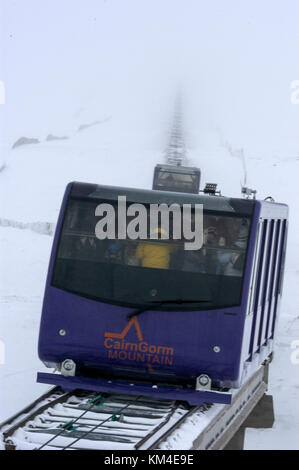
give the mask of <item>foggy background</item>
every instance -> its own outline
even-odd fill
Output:
[[[298,125],[299,121],[299,106],[290,104],[291,82],[299,77],[299,35],[298,22],[299,4],[293,0],[265,0],[261,1],[213,0],[208,2],[199,0],[56,0],[1,0],[1,59],[0,78],[6,83],[6,105],[1,107],[1,115],[5,114],[6,129],[1,135],[1,147],[8,158],[8,148],[21,136],[43,138],[50,132],[62,135],[70,132],[86,121],[104,119],[109,116],[122,127],[133,132],[157,132],[153,145],[160,146],[169,121],[175,92],[180,86],[185,96],[186,131],[203,133],[212,127],[234,145],[243,147],[250,153],[283,152],[285,139],[289,139],[288,152],[299,153]]]
[[[270,391],[275,397],[275,424],[273,429],[246,430],[246,449],[298,449],[298,367],[290,362],[291,343],[299,338],[299,270],[298,213],[299,106],[291,103],[291,83],[299,78],[299,2],[292,0],[0,0],[0,80],[5,81],[6,105],[0,105],[0,339],[5,346],[5,364],[0,367],[0,421],[7,418],[41,394],[46,389],[36,382],[36,371],[46,370],[38,359],[37,342],[45,282],[53,239],[50,232],[54,230],[66,184],[73,181],[151,189],[155,164],[163,163],[176,95],[179,89],[183,97],[185,137],[188,163],[202,169],[201,188],[208,182],[216,182],[224,195],[240,198],[241,183],[257,189],[259,200],[269,196],[290,206],[289,236],[281,317],[276,344],[275,359],[270,369]],[[11,148],[22,137],[38,139],[39,143]],[[69,139],[46,141],[48,134]]]

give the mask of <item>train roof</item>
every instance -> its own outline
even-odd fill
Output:
[[[159,204],[164,203],[168,205],[175,203],[182,205],[185,204],[203,204],[205,210],[230,213],[234,214],[251,215],[254,209],[256,201],[250,199],[234,198],[230,198],[222,196],[212,195],[196,194],[167,191],[150,190],[112,186],[100,185],[77,182],[71,183],[71,197],[78,198],[83,198],[105,200],[117,200],[118,196],[126,196],[128,202],[137,202],[145,204]]]
[[[171,171],[184,174],[196,174],[200,173],[200,169],[196,167],[188,167],[179,165],[161,164],[157,164],[154,169],[158,169],[164,171]]]

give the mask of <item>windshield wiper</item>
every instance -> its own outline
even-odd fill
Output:
[[[197,300],[171,299],[169,300],[153,301],[149,304],[128,314],[128,319],[131,319],[132,317],[140,315],[140,314],[149,310],[155,310],[159,308],[164,305],[174,304],[176,305],[191,304],[206,303],[211,301],[211,299],[207,299],[203,300],[204,299]]]

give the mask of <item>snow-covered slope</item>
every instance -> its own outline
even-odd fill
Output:
[[[40,394],[44,387],[35,383],[35,371],[44,369],[37,357],[37,338],[44,286],[52,240],[51,236],[31,230],[31,223],[55,223],[66,184],[74,180],[113,185],[151,188],[154,164],[163,161],[163,149],[167,140],[167,133],[154,131],[160,126],[145,127],[133,132],[113,118],[80,132],[73,132],[68,140],[48,142],[20,147],[10,152],[6,168],[0,174],[0,221],[6,218],[6,223],[0,226],[0,340],[4,341],[6,349],[5,365],[0,365],[0,421],[6,418]],[[299,448],[297,437],[299,432],[299,407],[297,401],[299,386],[299,365],[293,365],[290,360],[292,340],[299,339],[299,300],[297,292],[299,277],[298,258],[299,248],[295,230],[299,225],[299,217],[292,208],[298,200],[296,189],[299,161],[293,153],[287,158],[274,152],[263,158],[258,155],[247,155],[245,148],[242,154],[216,132],[208,131],[204,133],[194,130],[187,135],[188,155],[190,164],[202,167],[202,183],[217,182],[224,195],[240,196],[240,182],[244,181],[246,168],[248,183],[256,188],[261,199],[271,194],[276,200],[289,203],[291,207],[290,234],[286,271],[284,295],[275,362],[271,366],[270,389],[274,395],[276,412],[276,423],[272,430],[248,430],[246,438],[246,448]]]
[[[44,221],[56,221],[62,195],[67,184],[71,181],[78,181],[116,185],[124,185],[138,186],[150,188],[152,183],[152,167],[159,158],[161,136],[149,134],[143,131],[131,135],[120,130],[122,125],[111,120],[72,135],[69,140],[63,141],[43,142],[39,144],[20,147],[12,151],[5,171],[0,174],[0,183],[1,217],[27,222],[35,220]]]

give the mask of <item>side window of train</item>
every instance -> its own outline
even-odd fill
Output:
[[[282,223],[283,223],[282,232],[282,249],[280,265],[279,282],[279,287],[278,292],[280,296],[282,294],[282,290],[284,275],[284,270],[286,254],[286,242],[288,227],[288,223],[286,219],[284,219]]]
[[[267,299],[265,300],[271,301],[273,293],[273,285],[276,266],[276,262],[278,245],[280,230],[280,219],[275,219],[271,222],[273,222],[273,232],[272,249],[269,270],[268,278],[268,282]]]
[[[253,286],[253,292],[251,309],[250,310],[251,312],[257,308],[260,296],[261,280],[265,254],[265,246],[267,233],[268,223],[268,219],[264,219],[261,223],[262,227],[261,228],[261,237],[259,249],[259,253],[257,259],[257,263],[256,267],[255,278]]]
[[[250,285],[250,292],[249,305],[247,313],[250,314],[252,313],[255,287],[257,274],[258,261],[260,256],[261,237],[262,231],[262,226],[263,224],[261,220],[258,225],[256,243],[255,247],[253,264]]]
[[[265,254],[265,262],[264,275],[262,288],[261,295],[261,300],[263,305],[264,305],[268,294],[269,284],[269,272],[271,265],[271,264],[273,257],[274,229],[275,223],[274,219],[272,219],[268,221],[269,227],[267,250]]]
[[[287,219],[281,219],[281,226],[280,235],[277,252],[275,277],[273,291],[273,305],[271,317],[267,330],[269,330],[269,335],[272,339],[274,334],[276,321],[278,303],[282,288],[284,271],[284,265],[286,249]]]

